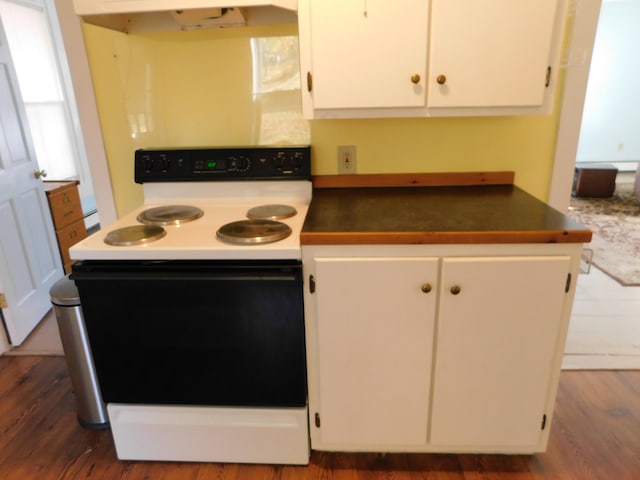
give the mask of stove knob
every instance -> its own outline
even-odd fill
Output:
[[[147,172],[151,171],[154,165],[153,159],[148,155],[147,155],[143,157],[143,161],[144,167]]]
[[[298,152],[294,154],[294,168],[297,170],[301,168],[302,166],[302,154]]]
[[[169,169],[170,165],[170,160],[165,156],[167,155],[162,155],[160,158],[160,164],[162,171],[166,171]]]
[[[274,164],[276,168],[276,169],[281,170],[284,168],[285,156],[283,152],[279,152],[274,159]]]
[[[250,159],[247,157],[241,156],[237,158],[238,162],[238,170],[244,172],[248,170],[250,166]]]

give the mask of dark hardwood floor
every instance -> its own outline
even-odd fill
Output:
[[[305,467],[224,464],[204,464],[118,461],[109,430],[92,431],[81,428],[76,420],[75,403],[63,357],[47,356],[19,357],[0,357],[0,479],[23,480],[103,479],[154,480],[188,479],[193,480],[226,480],[315,479],[332,480],[385,479],[389,480],[428,479],[550,479],[603,480],[640,479],[640,371],[565,371],[562,375],[549,446],[546,453],[531,456],[414,454],[400,455],[312,453],[311,464]]]

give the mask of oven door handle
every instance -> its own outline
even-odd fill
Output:
[[[223,282],[262,281],[279,281],[288,282],[297,281],[300,275],[295,272],[251,273],[211,272],[201,273],[187,272],[82,272],[75,272],[70,275],[71,280],[90,281],[142,281],[151,282],[174,281],[214,281]]]

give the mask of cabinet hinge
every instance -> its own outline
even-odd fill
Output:
[[[313,84],[313,78],[311,72],[307,72],[307,88],[308,92],[312,92]]]
[[[316,289],[316,285],[314,276],[310,274],[309,279],[309,285],[310,293],[315,293]]]
[[[550,86],[551,78],[552,67],[548,65],[547,69],[545,83],[545,87],[547,88]]]
[[[568,293],[570,289],[572,278],[572,277],[571,273],[568,273],[566,282],[565,287],[565,293]]]
[[[318,428],[320,428],[321,424],[320,417],[319,413],[316,412],[315,415],[315,426]]]
[[[544,430],[546,426],[547,420],[547,418],[546,414],[543,414],[541,426],[541,430]]]
[[[8,306],[5,295],[4,293],[0,293],[0,309],[4,309],[8,308]]]

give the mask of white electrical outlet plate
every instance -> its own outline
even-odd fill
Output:
[[[338,146],[338,174],[356,174],[356,146],[346,146]]]

